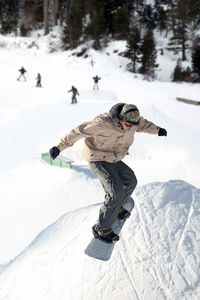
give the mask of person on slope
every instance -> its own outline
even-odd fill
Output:
[[[39,87],[41,87],[41,76],[39,72],[36,79],[37,81],[37,82],[36,86]]]
[[[72,88],[72,89],[67,92],[72,92],[72,100],[71,104],[77,103],[76,95],[79,95],[79,93],[77,89],[77,87],[76,89],[73,85]]]
[[[112,226],[117,217],[125,221],[131,214],[123,208],[123,204],[129,199],[137,185],[137,179],[132,169],[121,160],[128,154],[128,151],[134,140],[135,133],[145,132],[151,134],[158,134],[158,136],[167,136],[167,131],[140,116],[140,112],[134,104],[118,103],[112,107],[108,112],[99,115],[91,121],[85,122],[71,130],[62,138],[58,145],[50,149],[50,156],[54,159],[59,155],[60,151],[73,146],[79,139],[84,138],[83,151],[83,157],[89,162],[89,166],[91,170],[99,179],[105,191],[105,198],[99,212],[99,218],[92,228],[94,237],[102,240],[108,243],[119,240],[119,236],[112,231]]]
[[[20,73],[20,75],[17,80],[20,80],[21,77],[23,77],[25,82],[26,80],[25,73],[27,72],[24,68],[23,66],[19,71]]]
[[[93,76],[94,84],[93,89],[95,89],[95,86],[99,91],[99,88],[98,83],[101,78],[102,77],[95,76],[94,78]]]

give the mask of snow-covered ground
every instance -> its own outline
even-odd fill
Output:
[[[99,52],[89,49],[87,58],[77,57],[72,54],[81,50],[66,52],[59,51],[58,30],[45,37],[36,34],[31,38],[1,37],[0,62],[1,72],[0,125],[0,193],[1,197],[0,222],[0,300],[48,299],[71,300],[94,300],[176,299],[199,300],[200,288],[200,180],[200,154],[199,147],[200,125],[200,107],[178,102],[175,97],[182,97],[199,101],[200,85],[178,84],[168,82],[176,61],[171,55],[158,56],[161,71],[157,74],[160,81],[149,82],[143,81],[141,76],[126,72],[127,59],[116,55],[124,49],[124,42],[113,42],[104,50]],[[62,154],[74,161],[72,170],[50,166],[41,160],[41,153],[48,152],[51,147],[57,144],[62,136],[75,126],[84,121],[93,119],[97,114],[107,111],[117,102],[135,103],[139,108],[142,115],[168,131],[168,137],[161,137],[138,133],[129,155],[124,160],[135,172],[138,179],[138,186],[134,192],[135,208],[120,234],[120,240],[115,246],[111,259],[106,263],[85,256],[84,250],[91,238],[91,227],[98,217],[99,208],[103,200],[103,190],[98,180],[90,171],[81,154],[82,140]],[[71,93],[67,93],[73,85],[78,88],[80,94],[77,105],[71,105]],[[18,71],[23,65],[27,72],[27,82],[17,81]],[[101,76],[100,91],[93,91],[92,77],[96,75]],[[35,88],[37,72],[42,74],[42,88]],[[58,49],[50,54],[49,49]]]

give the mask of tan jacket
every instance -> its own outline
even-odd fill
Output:
[[[84,158],[88,161],[105,161],[113,163],[123,159],[128,153],[129,148],[132,144],[134,140],[134,136],[135,132],[145,132],[151,134],[157,134],[160,128],[151,122],[141,117],[140,124],[131,128],[124,130],[119,122],[114,122],[109,113],[105,113],[97,116],[93,121],[85,122],[73,129],[62,138],[60,143],[57,146],[60,151],[72,146],[77,141],[82,138],[84,138],[84,142],[82,152]]]

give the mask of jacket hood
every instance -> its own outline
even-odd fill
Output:
[[[120,116],[119,116],[121,111],[123,107],[126,103],[117,103],[119,104],[115,104],[114,107],[113,105],[109,111],[109,115],[113,123],[114,122],[118,122],[120,120]]]

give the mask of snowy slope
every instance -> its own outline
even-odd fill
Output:
[[[121,234],[121,240],[116,245],[110,261],[104,262],[87,257],[83,252],[91,237],[90,231],[91,221],[94,221],[99,208],[98,204],[83,207],[66,214],[40,233],[28,247],[11,263],[5,269],[0,276],[1,290],[0,295],[1,299],[85,299],[197,299],[200,292],[199,277],[199,271],[200,259],[199,255],[200,239],[199,231],[200,201],[200,191],[183,181],[170,181],[166,183],[154,183],[138,188],[135,196],[136,208]]]
[[[88,49],[88,59],[76,57],[70,52],[57,51],[49,54],[49,48],[59,46],[59,39],[50,36],[38,38],[36,34],[32,38],[0,37],[5,46],[1,51],[0,61],[1,71],[0,132],[1,149],[0,154],[0,192],[1,196],[0,225],[0,299],[78,299],[132,299],[198,299],[200,275],[199,251],[199,206],[200,190],[199,175],[200,165],[199,142],[200,127],[199,106],[188,105],[177,101],[176,96],[199,100],[200,85],[174,84],[170,82],[145,82],[142,78],[126,71],[126,60],[114,53],[116,49],[121,52],[125,44],[120,42],[111,43],[108,48],[99,53]],[[153,136],[141,133],[137,134],[129,155],[124,160],[136,173],[138,180],[138,186],[134,194],[136,205],[131,218],[123,229],[120,242],[116,245],[111,261],[104,263],[86,257],[82,252],[91,237],[91,227],[98,216],[98,211],[103,199],[103,190],[97,178],[93,176],[81,155],[82,140],[78,142],[72,147],[62,153],[74,161],[72,170],[49,166],[41,160],[41,153],[46,152],[59,142],[60,138],[72,128],[84,121],[92,119],[98,114],[109,110],[112,105],[122,101],[138,105],[142,115],[168,131],[168,137]],[[80,92],[77,105],[70,105],[71,96],[68,92],[74,84]],[[167,78],[169,65],[165,66],[167,62],[173,63],[167,56],[159,58],[162,67],[161,71],[163,78]],[[17,82],[18,71],[23,65],[27,71],[27,82]],[[92,91],[93,84],[92,77],[98,74],[101,78],[99,91]],[[42,76],[42,88],[36,88],[36,76],[39,71]],[[40,46],[29,48],[34,40]],[[95,61],[94,68],[91,64],[91,57]]]

